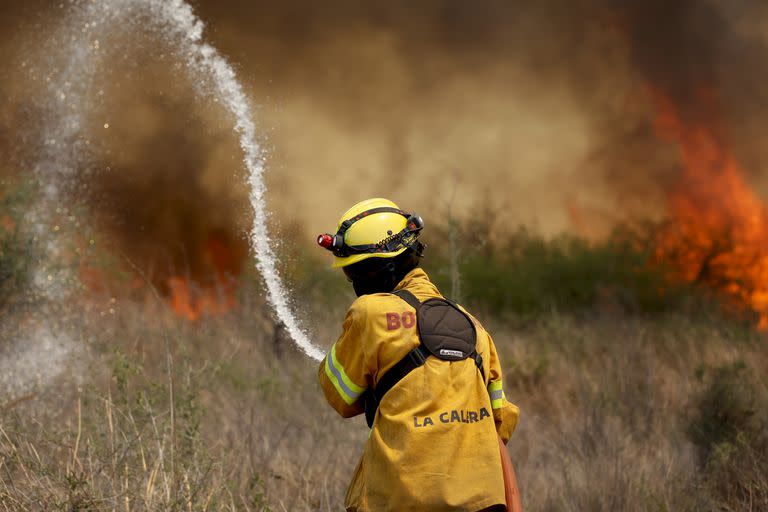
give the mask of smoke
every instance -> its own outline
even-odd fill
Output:
[[[622,26],[628,40],[630,62],[637,75],[649,86],[671,99],[687,122],[703,123],[719,136],[724,147],[730,147],[746,169],[753,184],[758,185],[765,196],[764,177],[768,154],[763,145],[757,142],[768,127],[765,122],[768,105],[768,94],[762,84],[768,76],[766,27],[768,8],[764,3],[750,1],[724,2],[685,0],[670,2],[653,0],[646,2],[626,2],[619,9]],[[677,173],[662,165],[648,169],[655,182],[666,185]]]
[[[574,229],[591,236],[603,234],[618,222],[664,215],[665,192],[680,172],[676,152],[653,131],[654,105],[648,94],[649,85],[663,90],[683,106],[686,115],[701,115],[695,92],[705,86],[717,91],[728,138],[756,184],[768,158],[768,149],[758,142],[765,130],[766,8],[754,2],[562,0],[530,3],[441,1],[368,3],[346,1],[230,2],[201,0],[196,8],[208,25],[207,37],[235,63],[255,105],[268,155],[268,196],[275,226],[287,237],[306,237],[335,228],[338,215],[353,203],[368,196],[388,196],[432,222],[489,211],[500,230],[524,223],[549,234]],[[236,273],[237,263],[221,263],[205,251],[213,239],[237,260],[246,253],[241,234],[250,222],[239,154],[228,117],[215,105],[200,102],[182,69],[173,65],[161,43],[142,33],[129,39],[100,42],[108,54],[91,119],[94,165],[87,192],[99,228],[132,259],[162,275],[177,272],[201,276],[220,264]],[[5,69],[0,92],[10,99],[0,119],[3,142],[18,131],[19,112],[34,112],[34,89],[24,92],[31,73],[18,65],[59,11],[43,2],[22,7],[10,2],[2,6],[2,27],[21,27],[4,33],[0,54],[14,63]]]
[[[108,98],[94,116],[94,124],[101,144],[87,201],[93,210],[97,231],[108,235],[110,245],[115,245],[135,264],[144,270],[163,289],[169,276],[185,276],[201,281],[221,275],[239,275],[249,247],[244,237],[250,222],[250,210],[238,146],[231,136],[231,127],[217,110],[195,107],[196,95],[189,87],[177,86],[164,67],[144,63],[141,73],[169,83],[158,93],[132,87],[104,90],[104,97]]]

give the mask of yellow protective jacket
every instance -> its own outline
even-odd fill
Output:
[[[477,350],[483,360],[485,382],[472,358],[451,362],[432,357],[408,374],[383,397],[367,443],[347,493],[345,504],[347,511],[463,511],[472,512],[506,502],[497,434],[506,442],[517,424],[519,409],[504,398],[499,360],[491,337],[473,317],[477,331]],[[320,365],[318,378],[328,403],[344,417],[356,416],[364,411],[361,397],[367,388],[375,387],[381,377],[419,343],[414,310],[403,299],[391,294],[372,294],[359,297],[350,307],[343,325],[343,332]],[[424,271],[418,267],[406,275],[396,288],[410,290],[420,301],[441,296]]]

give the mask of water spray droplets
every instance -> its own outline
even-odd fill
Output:
[[[209,96],[231,113],[234,119],[234,131],[238,135],[243,161],[248,173],[247,181],[250,189],[250,200],[253,211],[253,223],[249,235],[250,244],[257,261],[256,265],[265,282],[268,301],[282,325],[303,352],[313,359],[320,360],[324,353],[312,344],[301,328],[290,307],[287,291],[276,270],[276,258],[270,241],[265,200],[266,190],[262,175],[264,170],[263,153],[256,140],[256,131],[249,102],[233,69],[214,47],[203,40],[204,25],[184,0],[108,0],[101,2],[76,3],[75,27],[80,26],[82,35],[70,34],[71,47],[66,49],[68,56],[68,67],[52,81],[51,87],[57,87],[59,101],[74,106],[79,112],[60,112],[56,132],[62,134],[62,140],[71,140],[80,129],[82,112],[88,108],[88,86],[93,79],[101,52],[97,50],[104,45],[106,35],[118,27],[126,27],[132,19],[149,20],[148,27],[157,31],[161,38],[176,47],[199,88],[200,95]],[[78,81],[74,87],[65,78],[77,76]],[[49,183],[56,178],[56,173],[43,178]],[[109,128],[109,122],[104,122],[104,129]],[[71,161],[68,169],[76,168]],[[49,168],[44,162],[40,168]],[[104,95],[100,89],[98,95]]]

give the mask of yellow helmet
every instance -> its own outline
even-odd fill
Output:
[[[357,203],[342,215],[335,235],[326,234],[318,236],[318,244],[334,253],[335,259],[332,267],[337,268],[345,267],[372,257],[385,258],[392,258],[402,253],[409,247],[413,247],[424,224],[419,216],[405,213],[392,201],[381,198],[372,198]]]

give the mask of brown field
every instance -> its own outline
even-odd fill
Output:
[[[256,287],[241,290],[238,310],[194,323],[175,315],[163,299],[90,301],[90,313],[68,323],[87,347],[80,356],[87,364],[74,365],[53,384],[7,402],[0,413],[0,510],[281,510],[292,511],[341,510],[346,486],[368,435],[363,419],[342,420],[327,406],[315,381],[316,364],[300,354],[273,323]],[[637,510],[766,510],[768,506],[768,462],[765,449],[768,360],[763,337],[733,323],[668,314],[650,318],[608,310],[579,315],[554,312],[523,321],[493,316],[477,312],[493,335],[504,360],[506,394],[522,409],[521,422],[508,447],[518,471],[525,508],[530,511]],[[332,304],[308,292],[313,301],[305,316],[314,338],[325,347],[333,340],[350,295],[342,293]]]

